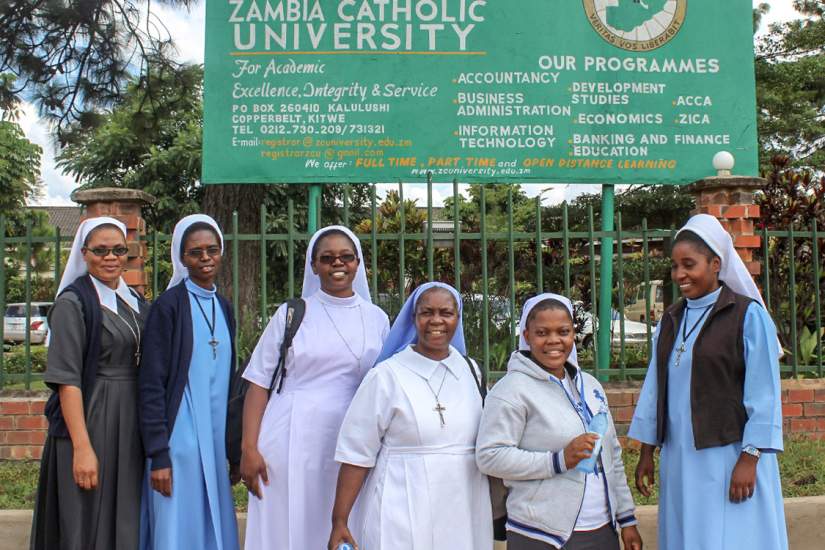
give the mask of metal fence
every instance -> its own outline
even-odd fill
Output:
[[[454,184],[452,207],[441,220],[438,236],[434,232],[433,185],[428,182],[425,224],[408,231],[404,191],[414,184],[399,184],[398,232],[382,232],[375,227],[381,205],[374,186],[370,186],[368,212],[357,220],[350,206],[348,185],[332,215],[327,207],[325,219],[316,220],[319,227],[337,222],[351,227],[363,219],[372,220],[369,231],[360,233],[373,300],[394,317],[415,282],[414,270],[425,280],[444,279],[454,284],[465,298],[465,330],[472,355],[481,360],[493,379],[501,375],[510,352],[517,346],[519,305],[527,297],[540,291],[558,292],[581,302],[576,321],[596,332],[599,293],[600,239],[609,238],[620,244],[611,256],[615,272],[612,294],[616,320],[611,327],[610,363],[598,364],[597,337],[586,338],[587,349],[579,348],[582,367],[603,380],[642,379],[651,353],[654,325],[646,323],[641,339],[637,333],[631,343],[627,337],[625,309],[631,291],[642,287],[646,313],[652,309],[650,286],[654,277],[664,278],[669,298],[676,300],[676,285],[667,285],[666,258],[675,229],[648,229],[646,220],[632,230],[623,229],[620,211],[616,216],[615,232],[596,231],[592,207],[576,225],[580,230],[570,231],[569,208],[565,203],[560,210],[559,231],[545,231],[542,226],[547,210],[536,197],[528,220],[515,221],[513,188],[508,189],[503,216],[493,228],[488,215],[487,186],[478,188],[477,220],[461,222],[458,184]],[[759,260],[763,262],[761,286],[787,347],[782,372],[795,376],[823,376],[823,365],[819,239],[825,238],[814,226],[810,230],[764,231]],[[293,200],[288,201],[283,212],[269,212],[261,206],[258,232],[240,233],[236,212],[224,236],[227,249],[231,251],[232,289],[222,289],[231,298],[240,327],[251,327],[238,336],[247,340],[245,350],[252,345],[277,304],[299,291],[296,281],[310,233],[298,229]],[[0,217],[0,264],[8,267],[0,272],[0,309],[6,310],[9,257],[21,258],[18,275],[22,280],[23,303],[31,304],[35,254],[51,257],[50,275],[58,282],[62,269],[62,258],[74,235],[34,236],[29,223],[24,236],[6,237],[6,221]],[[29,387],[41,379],[45,352],[32,344],[29,330],[22,344],[0,355],[0,386]],[[150,252],[147,267],[152,297],[166,287],[161,264],[167,260],[171,236],[151,231],[145,237]],[[261,282],[257,308],[241,312],[239,306],[239,277],[250,269],[258,269]],[[245,243],[255,243],[259,265],[239,267],[239,248]],[[286,218],[286,232],[268,232],[269,220],[274,214]],[[287,278],[282,290],[269,291],[273,277]],[[285,272],[273,273],[272,263],[276,259],[286,266]],[[26,307],[26,328],[31,325],[31,310]],[[453,224],[446,232],[445,217]],[[391,245],[392,255],[380,245]],[[392,266],[381,254],[392,256]],[[798,284],[804,275],[807,284]]]

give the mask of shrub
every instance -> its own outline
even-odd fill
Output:
[[[23,346],[16,346],[9,352],[4,354],[4,370],[6,374],[26,374],[26,354]],[[33,346],[30,348],[31,356],[31,373],[44,373],[46,366],[46,361],[48,348],[44,346]]]

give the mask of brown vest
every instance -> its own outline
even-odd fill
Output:
[[[743,402],[744,396],[745,367],[743,330],[745,315],[752,300],[745,296],[739,295],[723,285],[716,303],[711,310],[695,341],[693,349],[690,396],[694,444],[697,450],[711,447],[722,446],[742,440],[745,424],[748,418]],[[658,383],[657,418],[657,438],[660,443],[664,443],[666,422],[668,385],[668,365],[670,356],[676,342],[681,342],[681,335],[677,334],[686,305],[686,300],[681,300],[667,309],[661,320],[656,351]]]

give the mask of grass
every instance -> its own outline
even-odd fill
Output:
[[[825,441],[790,438],[785,441],[785,451],[780,457],[780,468],[782,479],[784,497],[820,496],[825,494]],[[0,461],[0,509],[33,509],[37,485],[39,461]],[[639,505],[657,503],[658,492],[655,487],[651,497],[642,497],[635,488],[634,472],[639,456],[638,450],[625,450],[623,455],[629,484],[633,493],[634,501]],[[237,511],[247,511],[247,492],[241,483],[232,488]]]
[[[33,509],[37,487],[39,471],[39,461],[0,461],[0,509]]]
[[[243,484],[243,483],[239,483],[233,487],[233,495],[235,503],[235,507],[237,511],[247,512],[248,492]]]
[[[50,390],[42,380],[31,380],[30,387],[27,391],[25,382],[19,382],[7,384],[0,388],[0,391],[5,391],[9,392],[20,391],[43,392],[47,392]]]
[[[825,441],[811,440],[799,438],[786,438],[785,443],[785,452],[779,455],[780,474],[782,483],[783,497],[787,498],[809,496],[821,496],[825,494]],[[635,487],[635,469],[639,459],[639,452],[632,449],[623,451],[623,456],[628,482],[634,497],[634,501],[637,505],[654,504],[658,503],[658,484],[654,488],[650,497],[645,497],[640,494]],[[656,458],[656,479],[658,483],[658,452]]]

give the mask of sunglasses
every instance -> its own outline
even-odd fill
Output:
[[[195,248],[185,251],[185,255],[197,259],[203,257],[204,252],[210,257],[216,257],[221,255],[221,248],[218,246],[211,246],[204,249],[200,248]]]
[[[94,255],[102,258],[112,254],[119,258],[128,254],[128,248],[125,246],[110,247],[112,248],[102,247],[88,248],[84,247],[84,251],[90,251]]]
[[[337,259],[346,264],[352,263],[357,260],[357,256],[354,254],[349,253],[349,254],[336,255],[328,254],[324,254],[318,257],[318,261],[323,264],[328,265],[333,265]]]

